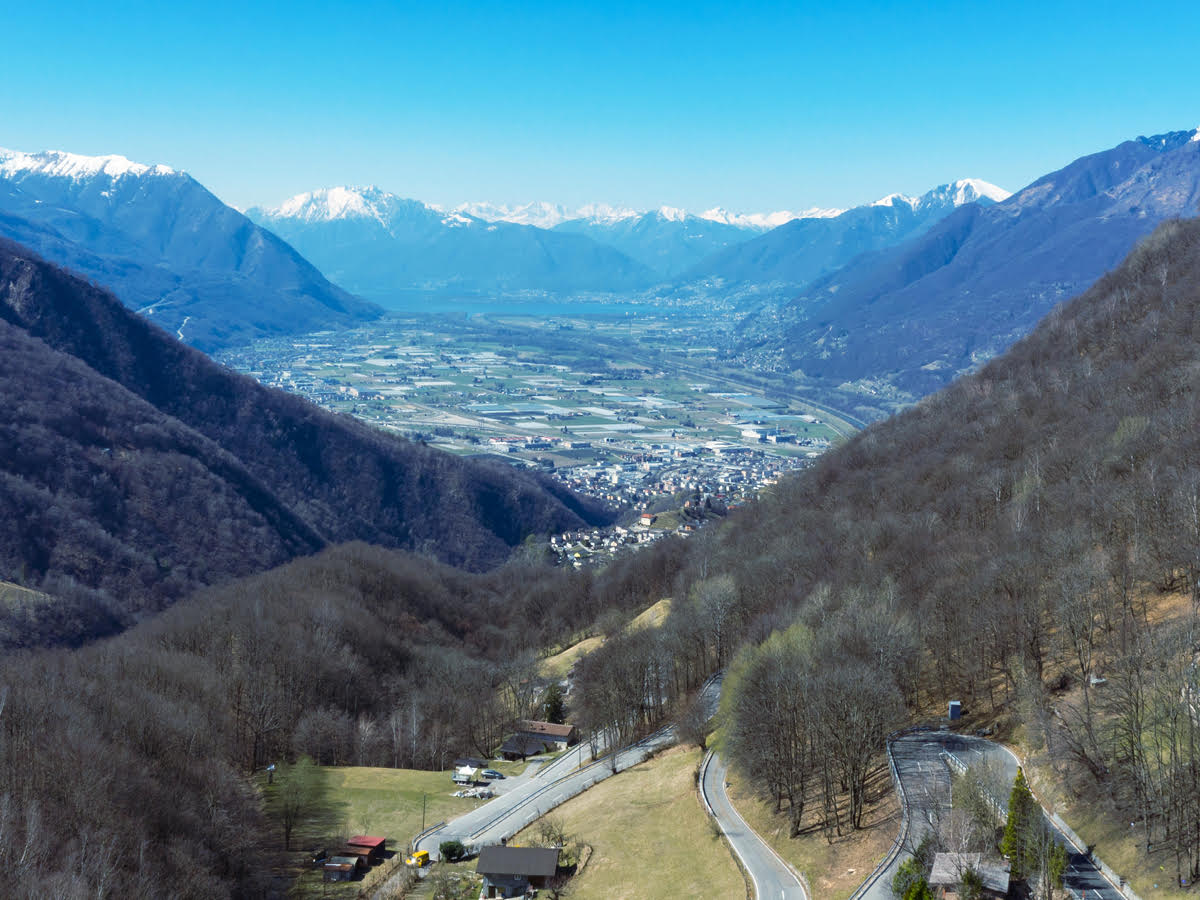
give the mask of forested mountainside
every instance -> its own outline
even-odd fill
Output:
[[[1097,795],[1118,815],[1137,821],[1165,865],[1193,880],[1200,872],[1200,736],[1197,637],[1200,631],[1200,354],[1200,220],[1167,222],[1084,295],[1060,307],[1007,354],[899,416],[870,428],[776,491],[712,542],[707,567],[735,577],[743,633],[757,640],[771,627],[792,625],[800,629],[763,646],[743,663],[744,694],[731,696],[732,709],[762,710],[762,692],[802,699],[775,709],[795,716],[789,732],[802,747],[821,747],[823,705],[846,672],[827,651],[831,635],[846,634],[868,664],[873,696],[889,684],[893,702],[960,698],[969,710],[1008,710],[1075,789]],[[771,788],[784,800],[796,782],[818,782],[815,754]],[[764,748],[743,744],[742,764],[750,769]],[[1157,607],[1178,596],[1172,617]],[[1108,680],[1101,688],[1090,683],[1098,671]]]
[[[680,543],[649,549],[635,570],[620,562],[600,575],[511,564],[485,574],[468,574],[402,552],[357,545],[335,548],[256,577],[209,590],[114,638],[76,651],[10,655],[0,662],[0,762],[6,785],[0,804],[0,859],[9,867],[5,895],[11,898],[168,896],[198,898],[277,896],[270,869],[284,843],[274,823],[268,823],[247,775],[266,764],[306,753],[322,764],[394,765],[446,769],[457,755],[493,749],[505,724],[530,713],[538,700],[534,650],[562,639],[601,614],[627,609],[645,593],[666,594],[678,568]],[[515,707],[501,701],[504,686],[516,687]]]
[[[0,236],[28,246],[53,263],[69,267],[113,291],[125,303],[189,343],[206,350],[246,343],[263,336],[304,332],[377,318],[381,310],[333,285],[291,247],[222,202],[187,174],[161,166],[140,165],[118,156],[90,157],[55,151],[29,154],[0,149]]]
[[[133,885],[182,884],[190,897],[263,893],[262,854],[282,840],[262,819],[243,772],[278,755],[309,753],[319,760],[437,765],[434,753],[477,752],[535,699],[527,670],[472,660],[512,661],[597,617],[611,638],[582,663],[570,697],[575,722],[625,742],[658,722],[710,672],[729,665],[726,723],[734,763],[752,770],[775,745],[738,740],[748,726],[787,743],[762,785],[801,826],[851,830],[886,730],[953,696],[968,709],[1020,721],[1033,749],[1046,752],[1068,781],[1143,827],[1156,853],[1185,875],[1200,870],[1200,799],[1195,644],[1200,568],[1200,248],[1200,221],[1168,222],[1085,295],[1061,307],[1009,353],[889,421],[873,426],[709,531],[657,545],[594,574],[514,564],[487,574],[467,575],[376,549],[347,547],[205,593],[108,642],[72,652],[26,654],[4,663],[1,758],[14,792],[1,810],[0,853],[18,889],[40,897],[48,883],[118,897]],[[676,598],[663,628],[620,631],[620,615],[666,595]],[[471,696],[455,688],[463,671],[480,686]],[[137,853],[143,841],[167,852]]]
[[[938,389],[1003,350],[1031,330],[1052,307],[1082,291],[1123,259],[1135,242],[1166,218],[1196,215],[1200,199],[1200,131],[1183,131],[1130,141],[1081,159],[1041,178],[1004,201],[991,206],[965,205],[921,235],[892,248],[865,255],[808,286],[782,308],[768,309],[744,322],[738,355],[762,367],[798,373],[809,383],[828,387],[857,386],[864,403],[886,412]]]
[[[0,414],[0,504],[3,508],[0,577],[59,595],[63,605],[6,611],[11,617],[2,639],[9,646],[60,640],[75,642],[116,627],[204,585],[259,571],[331,543],[359,540],[417,551],[472,570],[497,565],[529,534],[542,534],[607,520],[607,513],[552,483],[498,464],[473,463],[372,429],[353,419],[323,412],[306,400],[269,389],[218,365],[130,312],[109,294],[58,269],[17,245],[0,242],[0,338],[6,351],[0,367],[6,406]]]

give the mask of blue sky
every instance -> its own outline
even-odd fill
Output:
[[[857,205],[894,191],[916,193],[957,177],[981,177],[1013,190],[1079,156],[1139,135],[1200,126],[1200,3],[977,3],[607,4],[179,3],[168,4],[14,4],[3,13],[4,54],[0,61],[0,147],[114,153],[184,169],[234,205],[274,204],[304,189],[365,183],[430,202],[547,200],[572,205],[595,201],[647,208],[665,204],[699,210],[719,205],[738,211]]]

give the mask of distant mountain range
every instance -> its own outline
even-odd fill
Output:
[[[656,280],[653,271],[610,246],[599,244],[583,236],[501,221],[490,222],[462,212],[448,212],[374,188],[336,188],[298,195],[274,210],[250,209],[246,215],[288,241],[342,287],[383,302],[409,291],[510,292],[514,291],[605,292],[643,288]]]
[[[918,234],[963,204],[992,202],[1007,194],[978,180],[955,182],[916,198],[895,195],[857,209],[736,214],[717,208],[696,215],[668,207],[646,212],[595,204],[574,210],[542,202],[513,207],[478,203],[447,210],[372,188],[332,188],[299,195],[274,209],[251,208],[245,215],[225,205],[191,177],[166,167],[142,165],[118,156],[90,157],[54,151],[32,154],[0,150],[0,236],[15,240],[113,290],[124,302],[185,341],[208,351],[262,337],[337,327],[380,315],[377,305],[417,299],[436,312],[440,297],[461,294],[500,296],[542,292],[561,294],[624,294],[685,286],[765,284],[794,290],[865,252],[890,246]]]
[[[572,211],[544,202],[511,207],[477,202],[446,210],[372,188],[339,187],[298,195],[275,209],[248,209],[247,216],[287,240],[342,287],[383,302],[403,291],[541,291],[614,293],[713,278],[731,282],[783,280],[795,286],[837,266],[859,252],[892,244],[920,230],[964,203],[1006,197],[1006,191],[972,179],[941,187],[917,199],[893,195],[871,206],[851,210],[813,209],[803,213],[733,214],[718,208],[696,215],[669,206],[646,212],[595,204]]]
[[[1166,218],[1195,216],[1200,204],[1200,129],[1139,138],[1078,160],[1039,179],[1006,200],[987,206],[976,203],[960,207],[904,242],[861,255],[850,264],[815,281],[781,308],[766,309],[745,322],[738,353],[745,359],[763,367],[796,373],[815,386],[854,388],[862,397],[879,399],[876,414],[930,392],[996,354],[1030,330],[1055,304],[1083,290],[1122,259],[1136,242]],[[787,231],[787,226],[764,237],[777,238]]]
[[[46,591],[56,602],[30,610],[0,609],[0,646],[80,640],[113,630],[202,586],[268,568],[334,543],[358,540],[416,551],[465,568],[480,569],[500,564],[525,537],[607,522],[607,513],[555,483],[499,463],[477,463],[398,438],[231,372],[125,309],[112,295],[42,260],[26,248],[0,239],[0,435],[0,579]]]
[[[0,149],[0,236],[15,240],[113,290],[123,302],[195,346],[208,350],[273,334],[306,331],[373,318],[380,310],[335,286],[287,244],[220,201],[190,176],[166,167],[139,165],[119,156],[89,157],[60,152],[24,153]]]
[[[590,204],[573,209],[557,204],[538,202],[514,205],[496,204],[485,201],[459,204],[452,210],[488,221],[504,221],[549,229],[570,222],[592,225],[613,224],[621,220],[634,219],[656,213],[667,219],[678,219],[692,214],[667,206],[652,211],[640,211],[625,207],[615,207],[605,204]],[[780,211],[764,213],[733,213],[718,207],[694,214],[696,218],[739,227],[751,231],[765,231],[797,218],[818,218],[836,216],[845,210],[814,208],[802,212]]]
[[[795,219],[750,240],[739,243],[699,261],[682,275],[684,281],[708,280],[726,284],[775,284],[800,286],[842,266],[861,254],[892,246],[926,230],[960,207],[975,204],[985,206],[1007,199],[1009,192],[978,179],[966,179],[939,186],[917,198],[894,193],[868,206],[857,207],[833,216]]]
[[[555,232],[585,235],[594,241],[614,248],[652,270],[660,280],[674,280],[700,261],[723,249],[741,244],[750,238],[759,229],[699,217],[680,210],[665,207],[648,213],[610,218],[595,216],[565,221],[555,226]]]
[[[477,203],[446,210],[374,188],[334,188],[298,195],[275,209],[231,210],[187,174],[120,158],[0,151],[0,233],[113,290],[125,303],[197,348],[211,350],[269,335],[338,327],[375,316],[397,297],[439,311],[441,298],[462,294],[503,298],[533,293],[709,297],[736,291],[746,315],[733,338],[732,355],[757,367],[790,373],[822,391],[843,390],[864,400],[861,416],[883,415],[944,384],[1024,335],[1054,303],[1085,288],[1163,218],[1196,213],[1199,143],[1190,130],[1132,141],[1082,159],[1012,195],[978,178],[950,182],[917,197],[895,194],[853,209],[743,215],[714,208],[697,215],[666,207],[647,212],[601,205],[570,209],[546,203],[505,206]]]

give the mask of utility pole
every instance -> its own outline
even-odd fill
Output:
[[[423,790],[422,799],[422,825],[421,830],[423,833],[425,829],[426,799],[427,795]]]

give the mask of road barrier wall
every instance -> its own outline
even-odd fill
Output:
[[[899,797],[902,815],[901,828],[889,851],[871,874],[851,895],[850,900],[860,900],[888,869],[902,849],[907,839],[909,827],[908,802],[896,767],[892,749],[893,740],[912,729],[894,732],[886,738],[886,754],[892,779]]]

